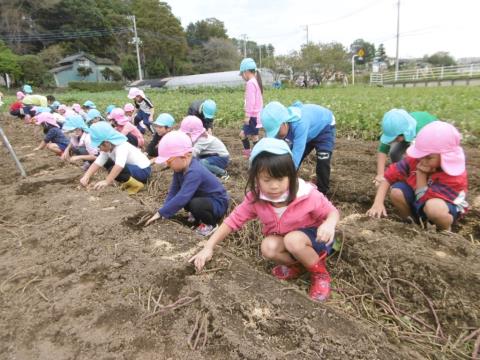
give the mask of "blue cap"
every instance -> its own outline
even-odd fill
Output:
[[[382,121],[382,130],[383,132],[379,141],[384,144],[389,144],[395,140],[397,136],[403,135],[406,142],[411,142],[415,139],[416,133],[416,120],[406,111],[402,109],[392,109],[384,114]]]
[[[266,133],[266,137],[271,138],[276,137],[280,129],[280,126],[284,123],[296,121],[301,118],[301,109],[295,106],[287,108],[279,102],[273,101],[266,105],[264,109],[262,110],[260,118],[261,118],[263,128],[264,128]]]
[[[86,107],[93,109],[97,107],[96,106],[94,102],[89,100],[88,100],[84,102],[83,106]]]
[[[108,105],[105,111],[107,113],[105,114],[110,114],[110,113],[113,109],[117,107],[116,105],[110,104],[112,105]]]
[[[23,92],[27,94],[32,94],[33,92],[32,87],[29,85],[25,84],[23,87]]]
[[[257,68],[255,61],[251,58],[245,58],[241,61],[240,68],[240,75],[244,72],[250,70],[255,71]]]
[[[65,131],[72,131],[76,129],[81,129],[86,132],[89,132],[89,129],[82,117],[83,116],[77,115],[70,115],[66,117],[66,120],[62,128]]]
[[[55,109],[54,110],[58,109],[58,107],[62,104],[58,101],[54,101],[51,105],[51,108]]]
[[[263,152],[267,152],[272,154],[279,155],[290,154],[292,157],[292,153],[286,141],[280,139],[272,138],[263,138],[255,144],[250,155],[249,162],[250,166],[254,160],[259,154]]]
[[[175,120],[174,120],[173,116],[167,113],[161,113],[153,123],[153,125],[169,127],[170,129],[175,124]]]
[[[86,118],[88,123],[95,119],[95,118],[99,118],[103,120],[103,119],[100,112],[96,109],[90,109],[86,114]]]
[[[51,113],[52,109],[50,107],[46,107],[36,106],[35,108],[34,106],[35,113],[38,114],[46,112]]]
[[[202,112],[205,118],[208,119],[213,119],[216,113],[217,109],[216,103],[212,100],[210,99],[208,99],[204,101],[202,105]]]
[[[102,142],[107,141],[114,145],[118,145],[127,141],[127,137],[122,134],[114,129],[109,123],[105,122],[98,122],[100,123],[93,124],[90,128],[91,143],[92,147],[98,148]]]

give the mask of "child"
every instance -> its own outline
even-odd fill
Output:
[[[171,131],[164,136],[159,143],[157,163],[166,163],[174,172],[173,179],[164,205],[147,221],[146,225],[160,218],[170,218],[181,209],[184,208],[191,213],[196,221],[200,223],[196,230],[199,235],[208,236],[218,227],[217,223],[228,210],[228,196],[225,189],[218,179],[199,163],[196,159],[192,158],[192,144],[190,138],[181,131]]]
[[[336,133],[335,118],[332,112],[328,109],[319,105],[309,104],[303,104],[297,101],[288,109],[279,102],[271,102],[264,109],[261,114],[263,125],[266,133],[266,137],[270,137],[284,139],[291,145],[294,163],[297,170],[305,158],[314,148],[317,154],[316,167],[317,187],[320,192],[327,196],[329,188],[331,156],[334,148]]]
[[[263,107],[263,88],[260,74],[257,70],[256,64],[254,60],[250,58],[244,58],[240,65],[240,74],[246,82],[245,95],[245,113],[244,124],[240,133],[240,137],[244,148],[243,155],[248,159],[250,152],[250,139],[252,140],[254,145],[258,140],[259,129],[262,125],[259,115]]]
[[[155,131],[155,132],[151,141],[147,147],[147,153],[149,157],[153,158],[151,162],[154,162],[158,155],[158,146],[159,142],[163,136],[167,133],[171,131],[175,123],[174,119],[171,115],[166,113],[160,114],[152,125]]]
[[[91,109],[96,109],[96,106],[94,102],[90,100],[86,100],[82,106],[82,110],[83,108],[84,112],[88,112]]]
[[[232,232],[240,229],[247,221],[258,218],[263,225],[262,233],[266,236],[261,243],[262,256],[279,264],[272,269],[273,276],[283,280],[293,279],[299,276],[303,271],[302,265],[311,273],[311,284],[309,295],[313,300],[323,301],[328,298],[330,291],[330,276],[326,268],[326,255],[330,252],[339,218],[339,213],[326,197],[317,191],[313,185],[298,178],[291,152],[287,143],[281,140],[264,138],[255,145],[250,156],[250,166],[247,186],[250,190],[241,204],[228,216],[220,227],[209,239],[202,250],[188,261],[193,262],[199,272],[207,262],[212,258],[214,248]]]
[[[111,104],[107,106],[105,112],[105,118],[109,118],[108,117],[113,109],[118,107],[115,105]]]
[[[151,168],[149,160],[140,150],[129,143],[126,137],[114,129],[106,122],[99,122],[90,127],[91,145],[100,149],[100,153],[95,161],[80,180],[81,184],[86,187],[89,183],[91,178],[101,167],[105,167],[109,173],[105,180],[99,181],[94,185],[94,189],[98,190],[113,184],[114,180],[122,183],[121,188],[126,190],[129,195],[135,194],[143,188],[151,174]]]
[[[133,123],[134,121],[134,116],[135,108],[133,104],[129,103],[128,103],[126,104],[125,104],[123,109],[125,113],[125,115],[129,118],[129,122]]]
[[[216,103],[210,99],[205,100],[197,100],[192,102],[188,110],[187,115],[192,115],[197,117],[203,122],[203,127],[207,130],[210,135],[212,134],[213,123],[215,115],[217,110]]]
[[[33,92],[33,90],[31,86],[27,84],[26,84],[22,86],[23,93],[24,93],[28,95],[32,94]]]
[[[134,123],[142,134],[146,133],[145,132],[145,128],[147,128],[153,133],[150,125],[153,120],[154,112],[154,108],[153,104],[145,95],[143,91],[137,88],[131,88],[129,91],[128,98],[134,100],[134,103],[137,110],[137,113],[134,120]]]
[[[440,230],[449,230],[457,218],[467,210],[468,204],[465,200],[467,189],[467,173],[465,167],[465,156],[460,144],[461,136],[453,125],[439,121],[434,121],[423,128],[419,133],[414,144],[407,149],[407,156],[402,160],[389,166],[384,174],[385,178],[378,188],[373,206],[368,210],[367,214],[373,217],[387,216],[384,202],[387,192],[391,188],[390,198],[395,208],[401,217],[406,219],[412,216],[417,222],[419,219],[431,221]]]
[[[49,112],[43,112],[35,116],[36,123],[43,126],[43,131],[45,135],[44,139],[37,148],[33,149],[36,151],[46,148],[51,151],[60,156],[67,147],[69,143],[69,141],[64,134],[55,120],[54,116]]]
[[[81,116],[86,122],[86,113],[80,105],[81,104],[76,103],[71,106],[72,110]]]
[[[19,91],[16,95],[17,101],[16,101],[10,105],[9,111],[11,115],[17,117],[21,119],[23,119],[25,115],[23,111],[23,103],[22,101],[25,96],[25,94]]]
[[[106,120],[102,117],[100,112],[96,109],[92,109],[88,111],[86,115],[86,122],[88,126],[91,126],[96,123],[100,121],[104,121]]]
[[[91,146],[91,139],[89,133],[89,129],[80,115],[67,116],[62,130],[70,135],[70,142],[60,158],[66,161],[73,162],[81,160],[84,161],[83,169],[85,170],[89,167],[91,162],[95,161],[99,150]],[[72,152],[74,156],[70,156]]]
[[[212,173],[223,180],[228,180],[229,176],[226,170],[225,170],[229,162],[229,153],[226,147],[221,140],[214,136],[209,134],[203,126],[203,124],[201,120],[195,116],[187,116],[181,123],[180,130],[189,135],[194,146],[193,147],[192,156],[195,158],[199,158],[200,163],[206,167]]]
[[[125,114],[124,110],[120,108],[116,108],[111,111],[109,117],[114,121],[116,129],[121,133],[126,136],[129,142],[133,145],[139,148],[144,148],[144,140],[143,136],[139,130],[135,126],[129,122],[129,118]]]
[[[382,134],[380,138],[380,142],[377,155],[377,173],[373,182],[377,187],[384,179],[385,166],[389,155],[392,162],[397,162],[401,160],[410,144],[415,138],[419,131],[427,124],[438,119],[427,112],[416,112],[408,113],[402,109],[393,109],[384,114],[382,122]]]

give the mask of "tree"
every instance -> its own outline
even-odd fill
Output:
[[[89,76],[89,75],[93,73],[93,71],[91,67],[78,66],[77,71],[78,75],[84,79]]]
[[[379,45],[375,54],[375,59],[379,62],[385,62],[387,61],[387,57],[386,53],[383,42],[382,44]]]
[[[108,67],[107,67],[101,71],[101,73],[104,79],[108,81],[120,81],[121,79],[121,75]]]
[[[49,73],[47,68],[40,58],[38,56],[30,55],[24,55],[19,58],[19,64],[22,70],[22,75],[20,78],[22,82],[32,84],[32,85],[42,87],[51,85],[53,80],[53,76]]]
[[[22,70],[19,64],[19,60],[18,56],[13,53],[1,40],[0,42],[0,74],[3,78],[7,74],[17,79],[22,75]]]
[[[133,80],[137,79],[138,74],[136,57],[132,55],[125,55],[125,56],[121,58],[121,63],[120,61],[122,72],[122,74],[125,78],[129,80]]]
[[[192,48],[196,46],[199,46],[205,43],[211,38],[221,38],[226,39],[228,38],[225,27],[223,22],[215,18],[208,18],[188,25],[186,31],[186,36],[188,45]]]
[[[215,72],[233,70],[237,68],[240,62],[240,56],[235,46],[231,40],[222,38],[210,38],[201,48],[195,49],[192,53],[192,59],[195,71],[200,73]]]
[[[375,56],[375,48],[374,44],[368,42],[363,39],[356,39],[350,46],[350,51],[352,55],[358,51],[358,49],[363,48],[365,52],[365,57],[364,59],[365,63],[371,62]]]
[[[60,44],[56,44],[50,46],[43,50],[38,53],[39,58],[40,58],[48,69],[51,69],[55,67],[58,61],[60,61],[66,54],[64,49]]]
[[[441,52],[437,52],[430,56],[425,55],[424,57],[424,61],[434,66],[451,66],[456,64],[455,60],[454,59],[448,52],[440,51]]]

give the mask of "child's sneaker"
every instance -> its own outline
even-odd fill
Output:
[[[242,153],[244,157],[248,159],[250,157],[251,149],[245,149],[241,151],[243,152]]]
[[[192,213],[190,212],[188,212],[187,222],[190,223],[194,223],[196,220]]]
[[[295,263],[288,266],[286,265],[279,265],[275,266],[272,270],[272,274],[277,278],[281,280],[286,280],[295,279],[299,277],[304,271],[303,267],[298,263]]]
[[[317,263],[309,268],[308,270],[311,274],[311,286],[309,292],[309,296],[312,300],[317,301],[325,301],[329,297],[331,289],[330,288],[331,279],[326,267],[325,261],[327,253],[323,252],[320,257]]]
[[[225,174],[220,177],[220,180],[224,182],[228,180],[230,177],[230,176],[226,171]]]
[[[218,225],[209,225],[201,223],[195,230],[197,234],[204,236],[208,236],[212,234],[218,227]]]

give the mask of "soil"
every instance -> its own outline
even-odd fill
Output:
[[[86,190],[79,187],[80,167],[64,163],[46,151],[32,152],[42,137],[38,130],[10,118],[0,116],[0,123],[26,169],[28,178],[21,179],[5,147],[1,147],[0,196],[0,359],[380,359],[469,359],[480,336],[480,266],[478,261],[480,254],[480,153],[474,148],[467,149],[470,187],[469,198],[474,207],[450,234],[403,223],[393,215],[386,219],[371,219],[363,215],[371,204],[375,191],[371,182],[375,169],[376,143],[339,138],[334,156],[331,185],[333,202],[343,212],[337,238],[342,241],[341,251],[328,258],[334,289],[330,300],[322,304],[310,301],[306,295],[309,283],[307,275],[290,282],[279,282],[269,274],[272,264],[263,260],[259,253],[260,234],[258,223],[253,222],[225,242],[202,273],[197,274],[187,261],[206,241],[194,233],[187,223],[185,213],[145,228],[137,224],[162,203],[171,177],[170,171],[156,171],[146,190],[132,197],[114,186],[101,191]],[[236,130],[216,129],[216,133],[227,144],[233,156],[227,188],[234,204],[242,201],[247,163],[242,157]],[[311,156],[302,167],[301,176],[310,180],[314,173],[314,160]]]

